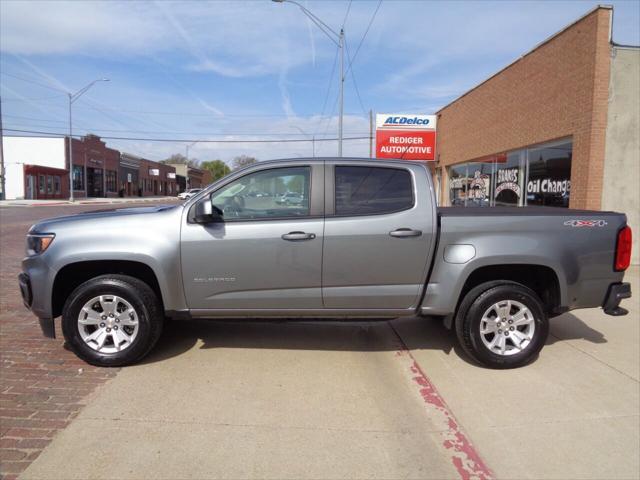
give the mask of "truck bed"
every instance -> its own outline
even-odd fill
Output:
[[[455,206],[453,207],[438,207],[437,212],[440,217],[481,216],[570,216],[614,216],[619,215],[619,213],[608,211],[601,211],[570,209],[565,208],[537,206],[521,207],[511,207],[507,206],[495,207],[467,207]]]

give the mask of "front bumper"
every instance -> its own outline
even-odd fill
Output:
[[[18,279],[19,287],[23,302],[26,308],[32,311],[33,297],[33,292],[30,278],[28,274],[24,273],[19,273]],[[54,319],[49,316],[38,316],[39,323],[44,336],[50,338],[55,338],[55,328]]]
[[[630,283],[616,283],[610,285],[608,292],[603,305],[603,309],[606,314],[614,316],[620,316],[628,314],[628,310],[621,307],[619,305],[622,300],[632,296]]]
[[[25,307],[31,310],[38,319],[44,336],[51,338],[55,338],[54,324],[52,306],[52,288],[56,275],[56,271],[49,266],[44,255],[35,255],[33,256],[24,258],[22,262],[22,272],[18,276],[19,287]]]

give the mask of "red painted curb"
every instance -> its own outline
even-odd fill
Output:
[[[440,414],[443,430],[442,434],[444,439],[442,444],[445,450],[452,452],[451,461],[462,480],[488,480],[493,479],[494,475],[475,449],[468,438],[462,430],[461,426],[447,405],[444,399],[435,386],[421,368],[392,324],[389,322],[390,327],[396,335],[400,344],[400,348],[396,354],[397,358],[403,358],[407,360],[408,368],[414,383],[418,388],[420,396],[429,407]]]

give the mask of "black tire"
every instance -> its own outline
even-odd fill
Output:
[[[90,279],[76,288],[67,299],[63,308],[62,323],[62,331],[67,344],[78,357],[95,366],[114,367],[129,365],[141,360],[153,347],[161,335],[164,317],[160,304],[154,292],[147,284],[136,278],[124,275],[109,274]],[[121,351],[113,353],[101,353],[87,345],[81,336],[78,326],[78,317],[83,306],[94,297],[101,295],[117,295],[131,304],[137,313],[138,319],[138,332],[134,340],[125,348]]]
[[[495,281],[481,284],[468,292],[461,303],[456,316],[455,323],[456,333],[460,344],[466,353],[483,366],[496,369],[504,369],[515,368],[528,364],[536,358],[547,340],[549,329],[549,321],[542,302],[536,293],[524,285],[515,282],[505,281]],[[483,315],[492,305],[505,300],[517,301],[529,309],[534,319],[534,330],[530,342],[521,351],[508,355],[502,355],[493,351],[483,343],[480,328]],[[512,335],[509,348],[513,348],[514,343]]]

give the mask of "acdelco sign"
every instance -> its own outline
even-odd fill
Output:
[[[431,120],[430,118],[426,118],[415,116],[411,117],[405,116],[388,116],[382,125],[382,127],[389,127],[408,126],[412,125],[419,126],[430,126]]]
[[[430,115],[376,114],[376,158],[389,158],[413,160],[435,160],[436,116]]]

